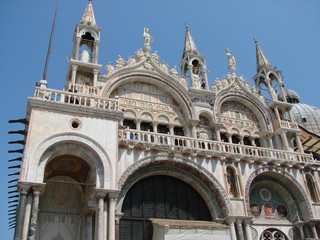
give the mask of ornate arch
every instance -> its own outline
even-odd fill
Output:
[[[136,162],[127,169],[119,179],[119,187],[121,191],[118,197],[117,204],[118,211],[121,211],[122,204],[128,190],[138,181],[149,176],[161,174],[175,177],[187,183],[197,190],[199,193],[207,203],[213,219],[218,218],[222,218],[231,214],[232,212],[232,207],[229,199],[223,187],[213,175],[205,169],[188,159],[176,156],[161,155],[157,156],[147,157]]]
[[[106,97],[110,97],[113,92],[122,85],[128,83],[137,81],[142,82],[153,84],[160,87],[171,95],[175,100],[178,104],[182,110],[185,116],[189,119],[195,118],[195,112],[194,107],[190,104],[191,100],[186,91],[178,82],[175,83],[168,80],[163,77],[150,72],[144,72],[140,70],[139,72],[135,72],[125,73],[110,79],[103,89],[101,95]]]
[[[65,154],[72,155],[79,157],[86,161],[95,173],[96,177],[95,181],[98,188],[113,188],[114,182],[113,166],[107,152],[106,152],[102,146],[94,140],[84,135],[75,133],[62,133],[51,136],[40,143],[30,155],[31,165],[28,169],[33,169],[33,172],[26,172],[25,177],[26,181],[35,182],[43,182],[45,167],[52,159]]]
[[[273,167],[261,167],[252,173],[249,177],[246,184],[245,191],[245,202],[248,215],[251,215],[250,208],[250,188],[252,184],[254,179],[262,175],[267,175],[273,177],[279,181],[282,185],[288,188],[288,195],[292,198],[294,198],[299,202],[294,204],[299,204],[302,210],[302,216],[306,219],[314,218],[312,210],[312,207],[304,190],[300,183],[291,175],[282,169],[278,169]]]
[[[253,97],[256,98],[256,97],[252,95],[251,97],[244,93],[230,89],[227,90],[229,91],[223,91],[219,93],[215,100],[214,105],[214,115],[216,119],[216,121],[220,122],[221,120],[221,107],[224,102],[231,101],[239,102],[248,108],[254,113],[257,118],[262,130],[268,131],[271,130],[271,120],[269,116],[269,113],[267,109],[260,100],[254,101]]]

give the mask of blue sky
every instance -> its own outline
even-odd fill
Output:
[[[99,63],[103,65],[116,61],[118,54],[125,58],[135,54],[136,50],[143,47],[143,28],[148,27],[153,38],[152,51],[158,51],[162,61],[168,63],[170,67],[179,66],[182,55],[186,21],[200,53],[206,57],[209,81],[223,77],[227,71],[227,60],[224,49],[228,47],[237,60],[237,75],[243,75],[253,87],[252,79],[256,70],[254,37],[256,37],[261,48],[272,65],[283,71],[285,88],[296,90],[300,94],[301,102],[320,107],[320,57],[320,0],[303,1],[299,0],[183,0],[160,0],[122,0],[118,1],[92,0],[98,25],[103,29],[99,52]],[[8,135],[7,131],[22,128],[20,124],[8,124],[9,119],[25,118],[27,97],[32,96],[35,83],[41,79],[44,65],[56,0],[0,0],[0,15],[3,19],[0,23],[1,35],[0,39],[1,53],[2,91],[1,102],[2,116],[0,120],[1,138],[0,151],[2,156],[0,181],[2,187],[0,193],[0,223],[1,239],[12,239],[13,231],[9,231],[7,225],[7,159],[18,158],[19,154],[8,154],[8,149],[16,149],[21,146],[7,145],[8,141],[17,140],[20,136]],[[61,0],[47,78],[50,89],[63,89],[68,64],[66,57],[72,53],[72,38],[75,25],[81,18],[88,0]]]

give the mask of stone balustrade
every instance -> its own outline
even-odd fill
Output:
[[[285,120],[281,120],[279,123],[277,120],[274,124],[274,126],[275,130],[276,130],[281,127],[282,128],[290,129],[295,130],[299,130],[298,124],[296,122],[292,122]]]
[[[69,83],[69,87],[68,90],[70,90],[72,92],[76,93],[91,94],[98,95],[99,93],[99,89],[96,87],[80,84],[75,84]]]
[[[84,94],[57,90],[45,88],[45,89],[37,87],[35,89],[34,98],[41,99],[47,101],[76,105],[83,106],[91,107],[93,108],[104,109],[116,111],[119,111],[119,106],[118,99],[112,99],[102,98],[95,96],[91,96]]]
[[[246,127],[257,129],[259,128],[259,127],[258,123],[252,122],[254,121],[240,119],[234,118],[229,117],[221,116],[221,122],[224,123],[228,124],[241,126]]]
[[[303,153],[283,151],[283,150],[264,148],[253,146],[244,145],[201,139],[173,135],[163,134],[146,131],[141,131],[130,129],[119,129],[119,135],[120,143],[124,144],[132,148],[136,146],[144,147],[148,150],[151,149],[164,149],[176,152],[189,153],[195,156],[198,155],[204,155],[208,157],[213,156],[242,160],[250,162],[252,161],[266,164],[271,163],[275,165],[285,165],[289,166],[292,165],[299,166],[302,164],[314,164],[315,162],[312,155]]]

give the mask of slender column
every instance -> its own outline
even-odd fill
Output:
[[[237,219],[236,222],[236,224],[238,232],[239,238],[238,240],[244,240],[244,238],[242,224],[243,219]]]
[[[208,78],[207,73],[207,69],[205,68],[203,72],[204,76],[205,84],[205,90],[209,90]]]
[[[97,228],[97,240],[103,240],[104,232],[104,199],[106,196],[106,192],[101,189],[96,189],[96,197],[98,200],[98,208],[97,210],[98,214],[97,221],[98,219]]]
[[[95,211],[94,209],[89,208],[85,210],[85,239],[88,240],[92,240],[93,234],[93,215]]]
[[[108,225],[108,203],[106,200],[104,203],[104,239],[107,239]]]
[[[97,87],[97,81],[98,77],[99,69],[93,69],[93,87]]]
[[[252,219],[248,220],[250,219],[246,219],[244,220],[244,224],[245,230],[246,240],[252,240],[252,234],[250,226],[251,220]]]
[[[231,134],[227,134],[228,139],[228,143],[232,143],[232,135]]]
[[[316,229],[316,225],[315,227],[316,222],[311,222],[313,223],[309,223],[309,225],[311,229],[313,236],[313,238],[318,239],[320,236],[318,238],[318,235]]]
[[[141,129],[141,120],[136,120],[136,130],[140,131]]]
[[[220,130],[217,128],[215,128],[216,140],[220,142],[221,142]]]
[[[76,40],[74,52],[74,60],[78,60],[79,50],[80,43],[81,39],[80,37],[77,37]]]
[[[301,134],[296,133],[295,136],[295,141],[298,147],[298,149],[300,153],[304,153],[303,147],[299,136]]]
[[[302,222],[298,222],[294,225],[298,228],[299,231],[300,237],[300,239],[305,239],[305,237],[303,229],[304,223]]]
[[[236,219],[232,217],[227,217],[226,221],[229,225],[230,228],[231,240],[237,240],[235,228],[234,224]]]
[[[123,213],[116,213],[115,218],[115,240],[120,240],[120,220],[123,215]]]
[[[115,240],[115,204],[116,198],[118,194],[118,192],[110,192],[109,194],[108,192],[109,202],[109,219],[108,236],[108,240]]]
[[[20,239],[24,240],[27,240],[28,231],[30,220],[31,209],[32,203],[32,196],[30,193],[27,197],[27,204],[25,210],[24,218],[24,222],[22,232],[22,238]]]
[[[281,135],[282,142],[286,151],[289,151],[290,149],[288,143],[287,137],[286,135],[286,131],[281,130],[280,133],[280,137]]]
[[[79,66],[73,65],[72,66],[72,73],[71,80],[72,84],[75,84],[76,80],[76,74],[78,67]]]
[[[34,186],[33,189],[33,200],[32,207],[31,220],[30,224],[28,240],[35,240],[36,236],[37,225],[39,206],[39,201],[40,195],[43,191],[44,189],[44,185],[40,186]]]
[[[281,127],[280,120],[281,122],[281,119],[278,108],[279,107],[275,106],[274,111],[276,115],[277,120],[279,123],[279,127]]]
[[[269,148],[274,149],[272,138],[272,136],[270,136],[266,139],[268,139],[268,142]]]
[[[15,232],[14,237],[15,240],[20,240],[22,235],[22,231],[24,220],[24,214],[26,206],[26,200],[29,189],[30,191],[30,186],[28,185],[24,185],[23,183],[19,183],[18,190],[20,193],[20,197],[19,202],[17,215]]]
[[[192,71],[192,65],[190,64],[188,65],[188,69],[190,76],[191,82],[191,86],[194,87],[194,79]]]
[[[174,125],[170,124],[169,127],[170,135],[174,135]]]

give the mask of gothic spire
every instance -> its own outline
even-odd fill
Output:
[[[182,59],[183,58],[184,60],[185,55],[190,54],[190,53],[193,54],[199,55],[199,51],[198,51],[193,39],[190,32],[187,24],[185,24],[186,30],[185,39],[183,55]]]
[[[96,26],[96,22],[93,9],[92,5],[92,1],[90,0],[89,0],[83,15],[81,21],[81,23],[89,25]]]
[[[258,72],[261,68],[265,67],[272,68],[272,65],[271,65],[266,57],[259,46],[257,41],[255,38],[254,40],[256,44],[256,56],[257,70]]]

